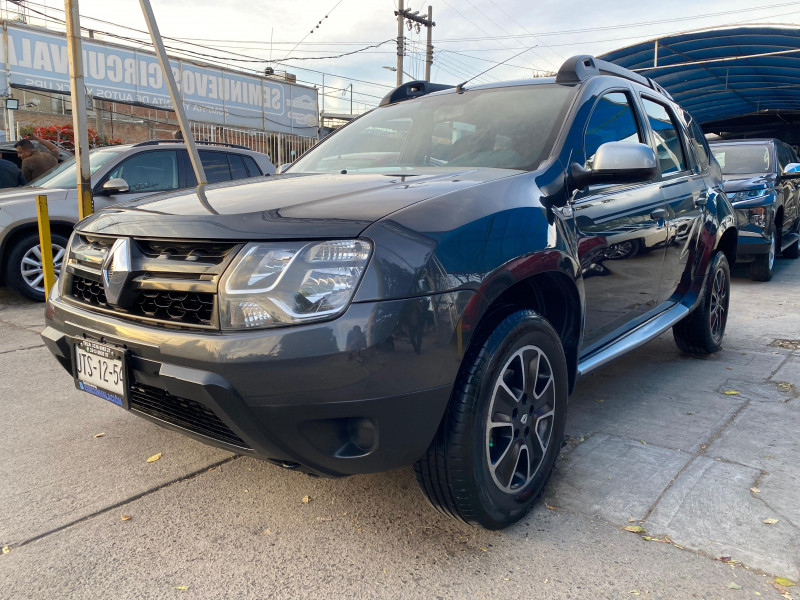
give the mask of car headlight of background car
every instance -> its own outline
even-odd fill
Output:
[[[768,189],[764,188],[760,189],[745,190],[733,193],[729,199],[733,202],[747,200],[764,196],[768,193]]]
[[[243,248],[220,282],[219,309],[221,328],[229,330],[249,330],[301,323],[331,318],[343,312],[349,303],[364,272],[372,250],[372,244],[365,240],[337,240],[318,242],[286,242],[250,243]]]

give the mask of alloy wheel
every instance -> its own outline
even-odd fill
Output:
[[[487,418],[486,437],[486,456],[491,477],[501,491],[512,494],[520,491],[533,479],[542,464],[552,437],[555,412],[556,388],[552,367],[545,353],[538,347],[529,345],[517,350],[508,360],[502,369],[495,384]]]
[[[38,292],[44,293],[44,270],[43,270],[41,249],[40,245],[36,245],[28,250],[23,256],[20,265],[20,269],[22,277],[26,284]],[[52,243],[52,249],[55,277],[59,277],[65,250],[65,248]]]
[[[711,289],[711,298],[709,314],[710,322],[710,331],[712,336],[715,340],[719,340],[724,333],[727,316],[728,300],[728,282],[726,278],[725,273],[722,269],[718,269],[715,273]]]

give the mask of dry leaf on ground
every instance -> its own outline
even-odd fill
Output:
[[[797,585],[794,581],[788,578],[782,577],[776,577],[775,582],[784,587],[792,587]]]
[[[96,434],[92,437],[97,438],[98,438],[102,437],[106,435],[105,432],[101,432],[101,433]]]
[[[775,524],[779,522],[779,519],[772,518],[768,518],[768,519],[763,520],[763,523],[768,524]]]
[[[123,515],[125,514],[121,515],[121,520],[124,521],[128,521],[132,519],[132,516],[130,515]]]
[[[302,502],[307,504],[311,501],[311,497],[307,495],[302,498]]]
[[[755,487],[751,487],[750,490],[751,492],[756,493],[760,493],[761,491],[760,489]]]
[[[742,589],[742,586],[734,582],[730,582],[725,586],[731,589],[739,590]]]
[[[8,554],[11,550],[9,546],[4,546],[2,549],[2,554]]]
[[[724,393],[724,394],[729,395],[739,395],[739,392],[734,390],[726,390]]]
[[[626,531],[634,533],[646,533],[646,529],[640,526],[636,525],[632,526],[627,526],[623,528]]]
[[[148,463],[152,463],[159,460],[162,456],[162,453],[158,453],[148,458],[146,462]]]

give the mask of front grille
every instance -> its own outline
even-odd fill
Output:
[[[181,328],[216,328],[216,295],[218,281],[242,244],[228,242],[139,239],[129,239],[129,263],[130,275],[119,306],[109,304],[101,280],[103,264],[118,237],[77,234],[72,237],[66,269],[66,283],[71,300],[100,311],[111,312],[122,318],[136,319],[163,326]]]
[[[139,293],[135,305],[131,308],[131,313],[168,322],[172,322],[184,324],[211,325],[214,305],[214,294],[208,293],[169,292],[146,290]]]
[[[180,324],[211,326],[212,322],[214,303],[214,293],[179,292],[148,290],[142,290],[138,294],[132,307],[128,310],[119,309],[115,312],[121,315],[130,315],[150,318],[165,322]],[[112,308],[107,302],[103,284],[78,275],[72,275],[72,297],[85,304],[106,309]]]
[[[83,303],[104,308],[109,308],[103,286],[100,282],[93,281],[83,277],[75,275],[72,279],[72,296]]]
[[[248,450],[253,449],[239,437],[210,409],[202,404],[190,399],[177,397],[161,389],[140,384],[133,384],[130,388],[130,409],[211,439]]]

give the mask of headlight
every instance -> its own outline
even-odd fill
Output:
[[[765,187],[764,189],[760,189],[741,191],[735,193],[730,197],[731,201],[739,201],[746,200],[763,196],[769,192]]]
[[[244,330],[272,327],[326,319],[340,314],[348,305],[365,270],[372,248],[370,242],[363,240],[339,240],[326,242],[252,243],[245,246],[221,280],[219,299],[220,324],[223,329]]]
[[[749,219],[750,223],[757,226],[762,228],[766,228],[766,216],[767,212],[764,206],[760,207],[750,208],[748,209]]]

